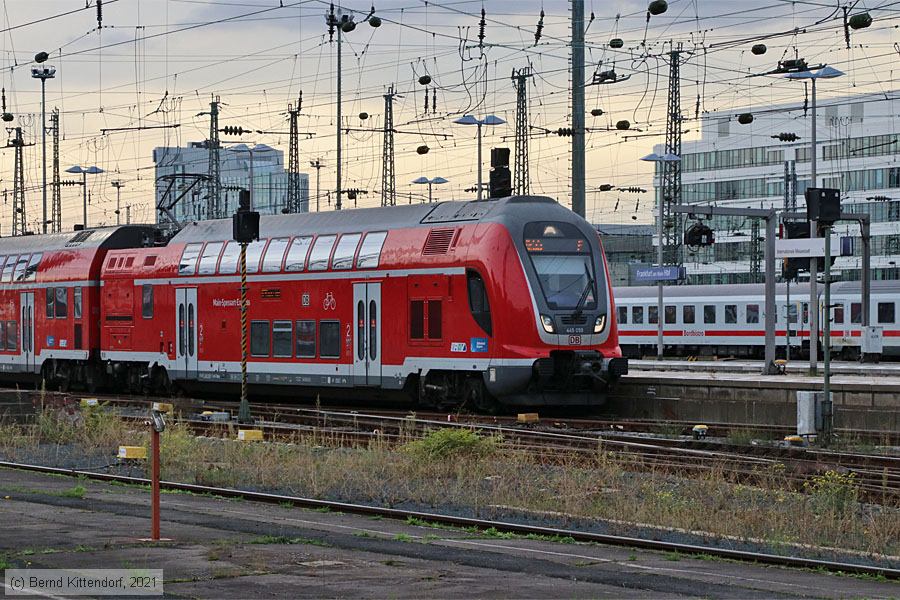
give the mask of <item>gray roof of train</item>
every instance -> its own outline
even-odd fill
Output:
[[[0,238],[0,255],[7,256],[11,255],[44,252],[65,249],[115,248],[126,248],[143,245],[148,240],[153,240],[155,236],[155,227],[143,225],[125,225],[120,226],[93,228],[81,231],[71,231],[56,233],[36,235],[30,235]]]
[[[396,206],[281,215],[263,215],[260,220],[260,234],[267,238],[292,236],[302,234],[335,234],[388,229],[404,226],[426,226],[481,221],[504,221],[528,219],[538,209],[542,209],[545,218],[548,207],[557,206],[561,216],[574,215],[551,198],[536,196],[522,196],[479,201],[454,201],[426,204],[400,205]],[[189,223],[176,235],[172,238],[172,242],[179,243],[232,239],[232,219],[224,219]]]

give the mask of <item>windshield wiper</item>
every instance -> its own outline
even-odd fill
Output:
[[[575,308],[575,312],[573,313],[573,317],[577,318],[581,316],[585,302],[594,285],[594,280],[587,264],[585,264],[585,273],[587,277],[587,283],[583,291]]]

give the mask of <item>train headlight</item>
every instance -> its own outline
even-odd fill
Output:
[[[547,333],[555,333],[555,327],[552,318],[546,315],[541,314],[540,317],[543,328]]]
[[[596,318],[594,325],[593,332],[596,334],[602,332],[605,327],[606,315],[601,315]]]

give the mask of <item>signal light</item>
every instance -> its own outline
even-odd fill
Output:
[[[507,197],[512,195],[512,179],[509,164],[510,148],[500,147],[491,149],[491,169],[489,179],[489,198],[498,198]]]

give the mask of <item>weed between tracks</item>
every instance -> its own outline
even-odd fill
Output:
[[[644,470],[635,473],[634,460],[599,448],[594,454],[553,452],[552,456],[504,440],[457,429],[442,429],[418,438],[412,421],[398,443],[378,435],[364,444],[348,442],[338,434],[318,432],[286,442],[260,444],[194,436],[183,424],[170,425],[162,437],[162,478],[205,485],[269,491],[317,498],[475,514],[481,517],[510,519],[510,515],[525,515],[529,522],[581,528],[592,519],[605,519],[610,533],[632,533],[634,523],[782,544],[805,544],[892,555],[900,555],[900,507],[862,504],[854,476],[830,472],[808,480],[805,493],[790,491],[791,481],[779,466],[763,468],[738,483],[724,463],[693,472],[691,476],[675,475],[661,467],[648,464]],[[99,411],[75,416],[52,416],[45,411],[36,418],[34,426],[0,425],[0,458],[77,468],[112,462],[118,444],[147,444],[146,431],[134,431],[135,425]],[[80,485],[69,492],[74,499],[85,495]]]

